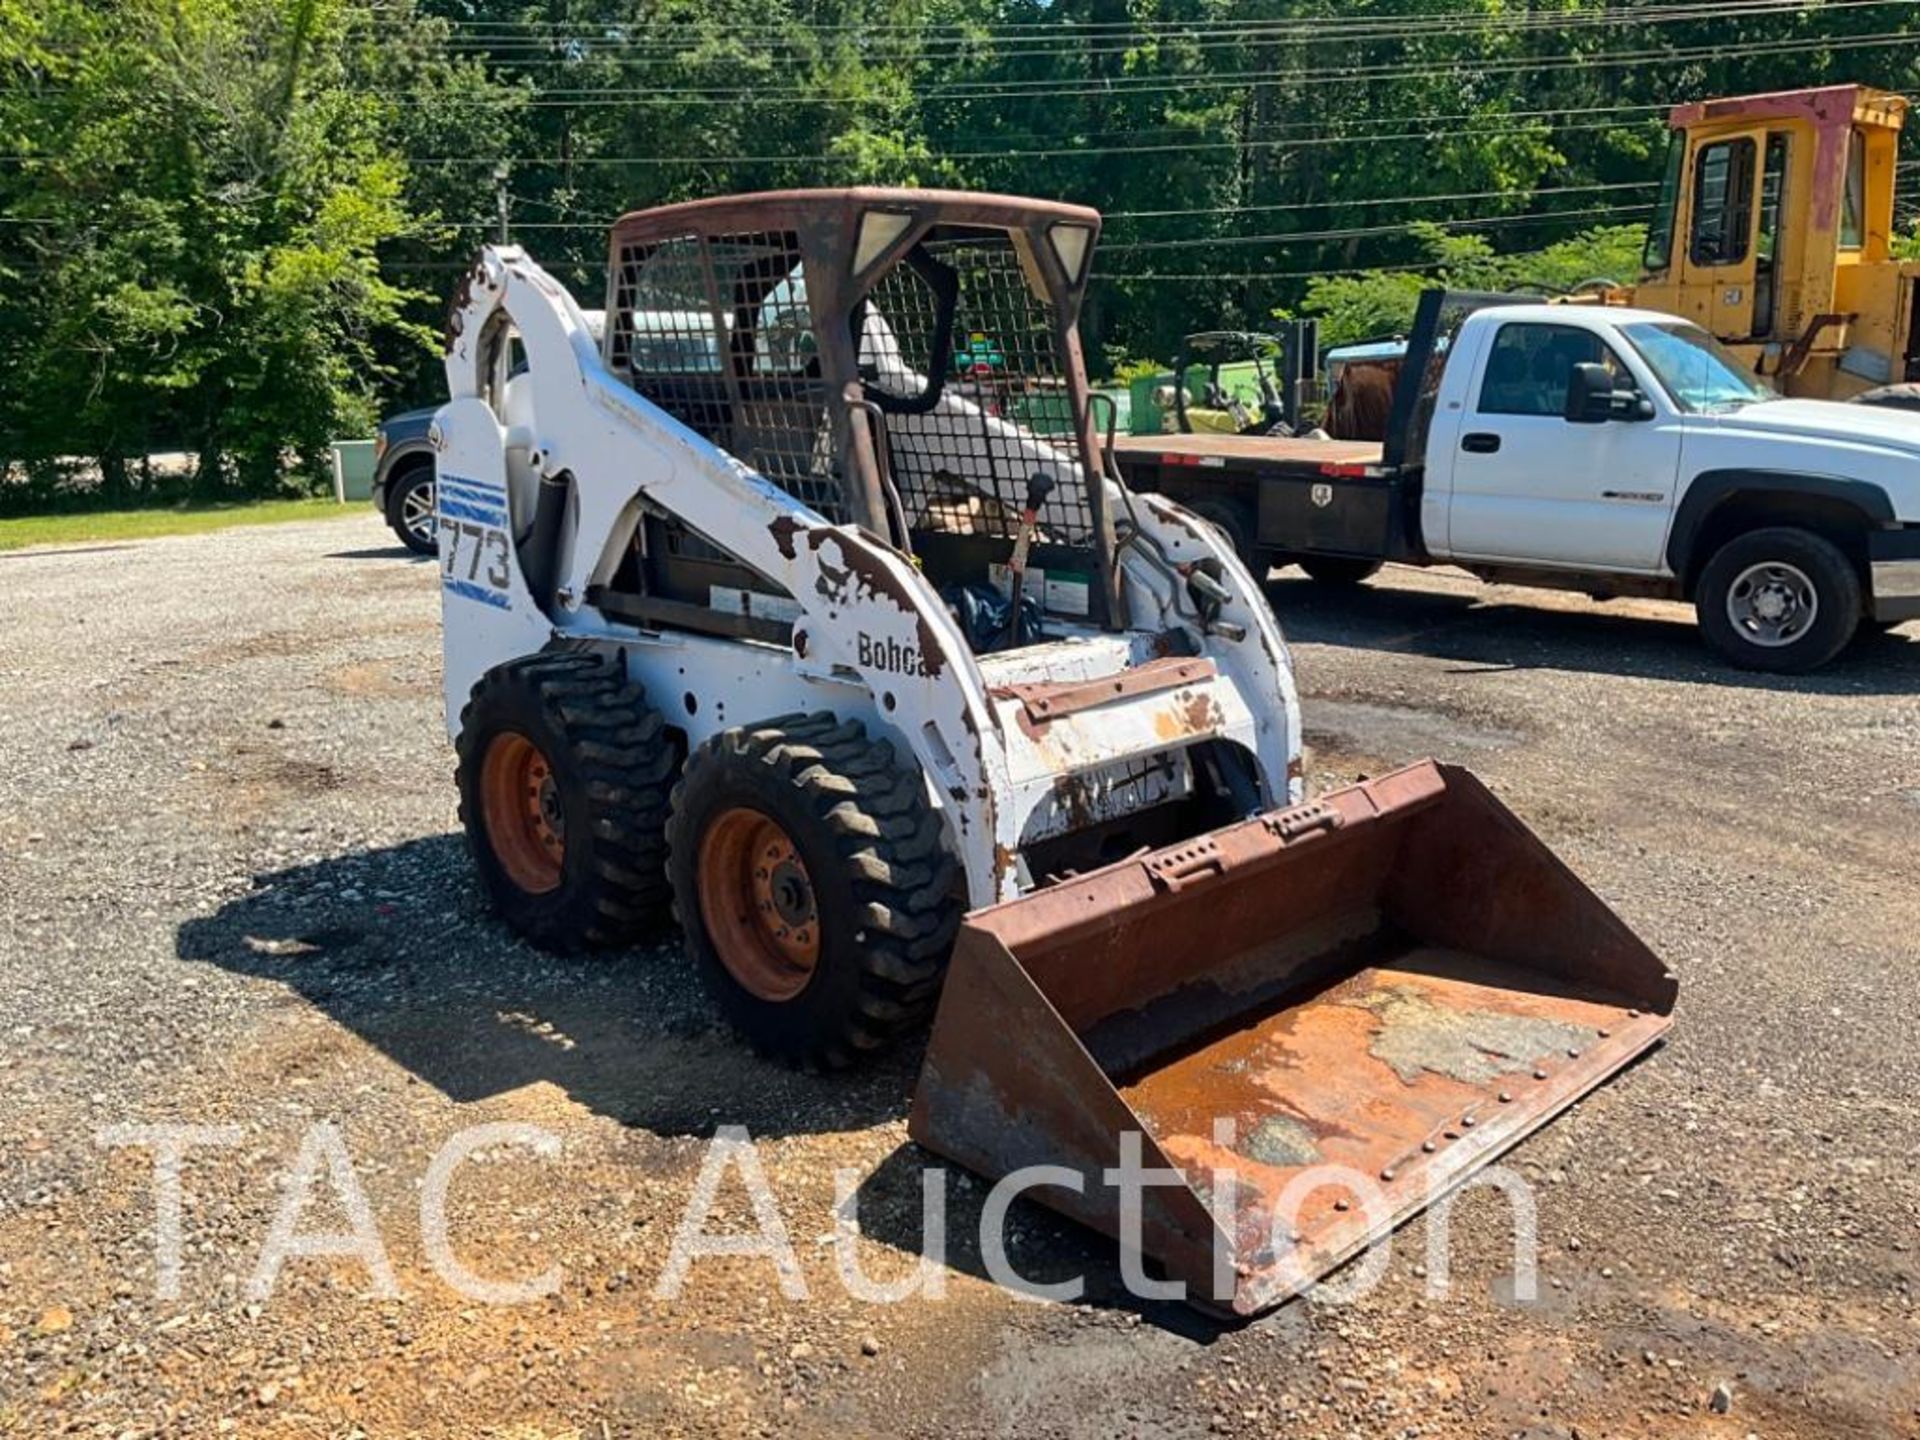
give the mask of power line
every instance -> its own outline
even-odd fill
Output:
[[[1444,269],[1444,261],[1427,261],[1384,265],[1359,266],[1334,269],[1246,271],[1158,272],[1096,272],[1096,278],[1108,281],[1192,281],[1226,282],[1267,281],[1282,279],[1327,278],[1378,273],[1415,273]]]
[[[1371,144],[1432,140],[1432,130],[1358,136],[1322,136],[1259,140],[1194,141],[1148,145],[1096,146],[1073,145],[1026,150],[1002,148],[965,151],[937,148],[915,158],[926,161],[1031,159],[1175,153],[1189,153],[1196,150],[1307,149],[1337,146],[1356,148]],[[676,156],[575,156],[567,159],[515,157],[514,165],[547,167],[586,166],[680,167],[710,165],[867,164],[866,157],[833,152]],[[1617,121],[1601,121],[1545,128],[1468,128],[1448,132],[1463,138],[1494,139],[1628,128]],[[494,165],[498,157],[483,156],[407,156],[409,164],[435,166]]]
[[[1530,200],[1545,196],[1566,196],[1653,190],[1661,184],[1659,180],[1638,181],[1383,197],[1347,197],[1330,200],[1134,211],[1110,210],[1101,212],[1104,221],[1246,215],[1329,209],[1382,209],[1471,200]],[[515,230],[567,230],[611,227],[618,215],[591,215],[558,220],[515,221]],[[564,215],[566,208],[550,200],[516,194],[509,197],[517,205],[533,205]],[[459,228],[485,228],[498,224],[495,216],[445,222]],[[1920,167],[1919,160],[1903,164],[1900,168]],[[1118,242],[1103,242],[1102,250],[1111,250]]]
[[[1269,213],[1340,207],[1393,207],[1428,203],[1486,199],[1528,198],[1553,194],[1579,194],[1655,188],[1662,182],[1651,180],[1513,190],[1496,190],[1440,194],[1293,202],[1222,208],[1218,207],[1179,209],[1102,212],[1104,219],[1169,218],[1199,215]]]
[[[1553,56],[1458,57],[1442,63],[1372,65],[1323,71],[1300,83],[1303,88],[1430,78],[1456,78],[1469,68],[1473,76],[1646,65],[1670,65],[1797,52],[1813,47],[1846,52],[1916,44],[1914,32],[1902,30],[1855,37],[1805,37],[1743,44]],[[1013,96],[1059,98],[1105,95],[1118,96],[1240,88],[1282,79],[1269,70],[1170,76],[1157,72],[1105,77],[1061,77],[967,81],[929,88],[915,97],[921,103],[946,99],[982,100]],[[555,87],[474,99],[481,103],[526,108],[589,108],[602,105],[677,104],[858,103],[822,94],[819,85],[774,89],[751,86],[605,86]]]
[[[1262,243],[1314,242],[1406,233],[1412,221],[1393,224],[1346,227],[1255,235],[1223,235],[1165,240],[1129,241],[1102,241],[1101,253]],[[1646,204],[1499,215],[1449,218],[1422,218],[1422,222],[1452,228],[1494,228],[1533,222],[1646,213],[1655,207]],[[616,217],[582,217],[571,220],[515,221],[515,231],[554,230],[603,230],[611,227]],[[497,225],[497,217],[477,217],[449,223],[456,228],[479,230]],[[1173,212],[1188,215],[1232,215],[1244,212],[1228,209]],[[1531,198],[1519,192],[1504,192],[1502,199]]]
[[[1314,243],[1408,233],[1409,225],[1399,224],[1248,235],[1227,235],[1158,240],[1104,243],[1100,247],[1102,253],[1208,248],[1260,244]],[[1553,221],[1647,214],[1655,208],[1651,204],[1500,216],[1469,217],[1428,222],[1450,229],[1498,228]]]
[[[960,58],[982,52],[994,59],[1034,59],[1069,53],[1094,57],[1125,55],[1153,44],[1196,50],[1411,40],[1433,35],[1562,33],[1625,27],[1637,28],[1729,18],[1727,5],[1692,4],[1653,14],[1615,10],[1570,15],[1522,14],[1497,22],[1484,16],[1448,17],[1447,23],[1412,27],[1391,19],[1344,21],[1336,31],[1321,23],[1305,28],[1284,22],[1181,21],[1108,22],[1111,28],[1065,23],[946,33],[930,28],[892,33],[864,27],[843,37],[849,41],[911,45],[913,61]],[[712,53],[705,41],[689,43],[664,37],[633,38],[555,32],[547,34],[512,34],[457,37],[447,42],[450,53],[494,58],[523,67],[575,67],[590,58],[685,60]],[[805,66],[815,62],[806,42],[833,41],[834,35],[803,24],[744,35],[748,43],[766,46],[772,53],[755,57],[766,63]],[[1761,0],[1734,13],[1737,17],[1802,16],[1833,11],[1910,4],[1910,0]],[[738,29],[727,32],[729,40],[743,38]]]
[[[1909,3],[1905,0],[1713,0],[1684,0],[1680,3],[1556,14],[1532,12],[1500,18],[1462,14],[1456,9],[1397,16],[1365,16],[1341,21],[1336,39],[1343,43],[1351,34],[1384,33],[1398,36],[1463,29],[1566,29],[1665,23],[1671,20],[1736,18],[1779,12],[1795,13],[1878,4]],[[964,39],[979,36],[1019,36],[1061,28],[1082,36],[1122,31],[1237,29],[1286,33],[1309,39],[1328,39],[1325,21],[1243,21],[1226,18],[1214,20],[1172,19],[1093,22],[1072,20],[975,26],[960,22],[924,25],[913,21],[769,22],[765,29],[827,35],[935,34]],[[594,29],[613,35],[634,28],[618,20],[553,21],[533,18],[477,20],[421,15],[416,9],[411,16],[444,25],[454,34],[544,35],[559,39],[581,39]],[[752,27],[734,26],[729,34],[750,33]],[[383,13],[378,6],[369,6],[368,15]],[[408,11],[383,12],[398,17]]]

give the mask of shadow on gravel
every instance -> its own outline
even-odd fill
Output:
[[[759,1059],[718,1019],[670,927],[655,946],[596,956],[556,957],[531,950],[486,915],[459,835],[443,835],[260,874],[251,892],[177,928],[177,957],[285,985],[421,1081],[458,1103],[475,1102],[545,1081],[594,1112],[662,1136],[710,1136],[718,1125],[743,1125],[756,1138],[864,1129],[904,1118],[920,1068],[922,1046],[905,1045],[866,1067],[835,1076],[800,1075]],[[1086,1304],[1134,1312],[1158,1328],[1208,1342],[1225,1328],[1181,1304],[1139,1301],[1125,1290],[1112,1243],[1024,1198],[1010,1212],[1008,1254],[1016,1270],[1038,1284],[1084,1276]],[[862,1231],[911,1255],[923,1255],[920,1174],[942,1163],[913,1143],[904,1143],[864,1182],[858,1200]],[[988,1187],[957,1168],[948,1170],[949,1266],[991,1280],[979,1247],[979,1220]]]
[[[403,545],[396,543],[390,546],[362,548],[332,552],[325,558],[344,560],[379,559],[403,560],[418,564],[430,562],[437,557],[416,553]]]
[[[1707,651],[1689,617],[1666,621],[1642,615],[1562,611],[1501,602],[1488,603],[1482,594],[1446,594],[1397,588],[1377,582],[1339,591],[1291,574],[1267,582],[1266,592],[1289,640],[1412,653],[1483,669],[1578,671],[1759,690],[1819,694],[1920,694],[1920,626],[1909,625],[1890,633],[1864,626],[1853,645],[1821,672],[1808,676],[1777,676],[1735,669]]]
[[[1123,1281],[1115,1242],[1023,1197],[1008,1210],[1003,1243],[1008,1266],[1032,1288],[1079,1282],[1082,1288],[1074,1303],[1139,1315],[1144,1323],[1205,1345],[1252,1322],[1211,1317],[1180,1301],[1143,1299],[1130,1292]],[[1008,1281],[989,1270],[980,1245],[981,1213],[990,1189],[987,1183],[908,1142],[901,1145],[869,1175],[855,1195],[861,1235],[915,1257],[926,1254],[923,1224],[923,1173],[945,1168],[946,1266],[998,1286]],[[1158,1280],[1164,1275],[1149,1266],[1147,1275]]]
[[[179,958],[282,983],[452,1101],[471,1102],[545,1081],[597,1114],[665,1136],[707,1136],[720,1124],[744,1124],[755,1138],[865,1128],[904,1115],[920,1060],[917,1047],[848,1076],[803,1076],[758,1059],[719,1021],[669,925],[656,945],[601,955],[561,957],[534,952],[486,915],[460,836],[448,834],[256,875],[255,890],[176,930]]]

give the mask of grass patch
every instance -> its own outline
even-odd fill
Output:
[[[66,545],[121,541],[206,532],[238,526],[271,524],[367,513],[366,504],[340,504],[330,497],[227,503],[190,504],[159,508],[62,514],[0,519],[0,551],[43,545]]]

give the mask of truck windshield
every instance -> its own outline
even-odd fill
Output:
[[[1710,335],[1693,325],[1678,321],[1669,323],[1639,322],[1622,325],[1621,330],[1681,409],[1691,413],[1720,413],[1778,397],[1771,387]]]

